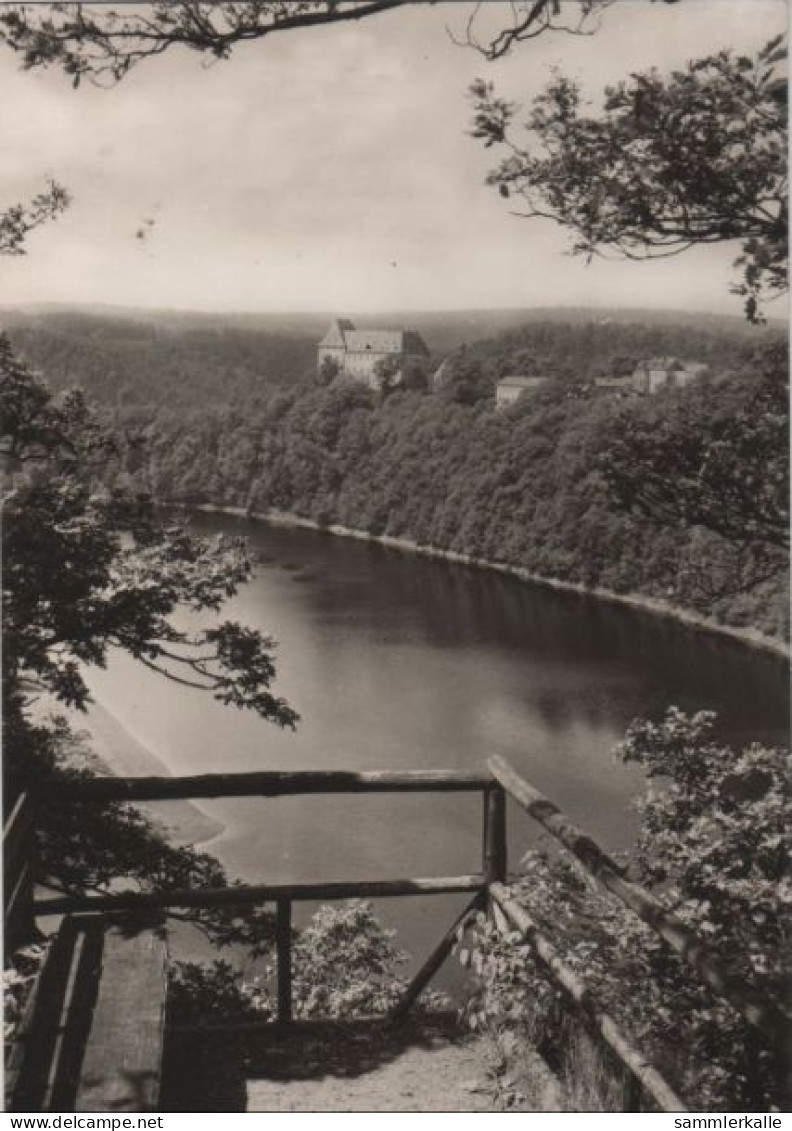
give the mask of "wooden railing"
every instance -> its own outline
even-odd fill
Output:
[[[35,865],[35,842],[32,823],[33,807],[27,794],[23,792],[16,800],[4,822],[3,831],[3,880],[4,902],[3,953],[5,962],[17,948],[35,937],[33,905],[33,896]]]
[[[76,803],[127,802],[226,797],[277,797],[312,794],[474,792],[482,797],[483,831],[480,873],[466,875],[252,885],[147,892],[131,891],[92,895],[62,895],[31,899],[32,856],[26,847],[30,834],[27,803],[17,804],[6,826],[6,889],[7,939],[15,946],[36,915],[195,907],[248,906],[274,902],[276,909],[277,1018],[283,1024],[292,1018],[292,904],[296,901],[471,893],[472,898],[415,974],[395,1012],[394,1021],[402,1020],[451,952],[468,919],[486,907],[499,925],[519,933],[556,983],[623,1066],[626,1081],[624,1110],[640,1110],[649,1096],[652,1105],[664,1111],[683,1111],[686,1106],[641,1054],[614,1019],[597,1005],[578,976],[566,965],[525,906],[513,896],[507,885],[506,795],[546,829],[603,885],[663,938],[717,994],[728,1000],[775,1047],[785,1047],[790,1038],[790,1018],[773,1002],[725,970],[705,943],[643,888],[625,878],[623,869],[588,836],[501,758],[491,758],[486,773],[421,771],[408,773],[323,771],[267,772],[164,778],[96,778],[54,782],[37,790],[36,802]]]
[[[625,878],[623,869],[588,836],[569,820],[558,807],[517,774],[503,758],[493,757],[487,762],[493,777],[522,808],[558,840],[599,882],[659,935],[717,995],[725,999],[753,1026],[762,1032],[774,1046],[790,1039],[790,1017],[771,1000],[744,981],[728,972],[709,946],[644,888]]]
[[[473,874],[361,880],[300,882],[283,884],[238,885],[206,889],[179,889],[163,891],[117,891],[109,894],[48,896],[36,899],[32,908],[36,915],[119,912],[145,909],[239,907],[275,903],[276,913],[277,1018],[282,1025],[292,1019],[292,904],[299,901],[330,901],[354,898],[386,898],[468,893],[474,898],[414,977],[396,1011],[396,1020],[402,1019],[453,949],[459,929],[474,912],[486,905],[488,883],[506,879],[505,797],[501,786],[487,773],[428,771],[404,772],[268,771],[251,773],[217,774],[173,778],[151,777],[101,777],[53,782],[37,790],[38,803],[85,804],[113,801],[138,802],[229,797],[279,797],[316,794],[477,793],[482,797],[483,830],[481,871]]]

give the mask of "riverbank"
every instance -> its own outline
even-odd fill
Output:
[[[632,594],[623,594],[599,587],[590,588],[578,583],[543,576],[522,568],[485,560],[470,555],[420,544],[409,539],[375,535],[339,524],[322,524],[295,514],[274,509],[258,512],[239,507],[199,504],[194,509],[202,513],[222,515],[287,527],[309,529],[342,537],[375,543],[397,550],[514,577],[524,582],[557,590],[570,592],[629,607],[677,622],[697,630],[730,638],[748,646],[788,659],[792,656],[790,644],[750,628],[743,629],[721,624],[712,619],[659,599]]]
[[[165,762],[127,730],[114,714],[96,698],[92,698],[85,713],[68,709],[53,700],[39,703],[37,714],[41,719],[52,713],[66,716],[76,740],[69,752],[70,761],[97,774],[111,776],[172,776],[172,772]],[[149,805],[140,805],[174,845],[202,846],[222,833],[225,826],[190,801],[167,801]]]

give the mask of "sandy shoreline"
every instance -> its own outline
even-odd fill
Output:
[[[39,706],[38,714],[42,716],[53,713],[65,715],[75,735],[86,734],[92,757],[89,762],[95,772],[123,776],[172,776],[171,770],[163,760],[128,731],[111,711],[98,700],[91,699],[86,713],[68,710],[61,704],[51,700]],[[169,838],[174,844],[200,846],[220,835],[224,830],[224,825],[206,813],[195,803],[188,801],[168,801],[137,806],[146,810],[155,821],[165,827]]]

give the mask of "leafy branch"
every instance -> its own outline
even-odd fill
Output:
[[[600,112],[586,111],[580,86],[560,73],[535,101],[527,121],[528,145],[511,135],[517,106],[496,96],[493,85],[478,79],[471,88],[474,116],[471,134],[486,146],[506,148],[508,154],[486,179],[507,199],[519,199],[518,216],[550,219],[574,233],[573,254],[643,259],[676,255],[700,245],[740,241],[743,251],[736,262],[743,279],[732,289],[745,297],[748,320],[760,321],[760,302],[782,294],[787,288],[788,247],[786,82],[780,70],[787,54],[780,36],[751,58],[727,50],[695,61],[665,77],[653,69],[606,88]]]
[[[47,181],[47,188],[36,195],[27,203],[18,203],[7,208],[0,215],[0,255],[19,256],[26,254],[25,242],[29,234],[49,221],[57,218],[70,204],[70,196],[66,189],[52,178]]]
[[[219,4],[197,0],[161,0],[141,6],[121,5],[117,10],[101,4],[66,3],[6,5],[0,16],[0,40],[22,56],[24,68],[59,66],[77,87],[84,77],[101,84],[118,83],[136,64],[177,47],[189,48],[216,60],[227,59],[238,44],[263,38],[276,33],[364,19],[402,6],[411,0],[245,0]]]

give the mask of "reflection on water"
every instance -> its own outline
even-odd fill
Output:
[[[638,770],[618,763],[610,753],[632,717],[660,712],[666,705],[717,710],[726,737],[788,741],[787,664],[773,656],[633,610],[479,571],[315,532],[249,524],[245,528],[260,556],[256,579],[235,599],[227,615],[266,630],[280,640],[278,689],[303,716],[297,733],[282,732],[247,715],[231,712],[198,693],[168,685],[121,656],[92,682],[98,696],[177,773],[274,768],[482,768],[489,754],[500,753],[612,850],[626,848],[636,826],[630,803],[642,786]],[[234,874],[246,880],[335,879],[466,872],[479,866],[481,819],[475,799],[464,795],[407,796],[222,801],[205,805],[227,828],[212,847]],[[451,902],[409,900],[390,911],[406,929],[406,942],[424,950],[441,936],[451,916]],[[514,860],[527,843],[529,821],[510,809],[510,847]],[[201,519],[206,529],[240,530],[238,521]]]

